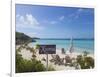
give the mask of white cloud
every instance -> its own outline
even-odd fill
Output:
[[[82,13],[84,9],[80,9],[82,8],[79,9],[75,12],[69,15],[68,18],[72,18],[75,19],[79,18],[80,14]]]
[[[28,23],[29,24],[34,25],[38,25],[40,23],[36,20],[37,19],[30,14],[27,14],[26,16],[26,20]]]
[[[34,32],[30,32],[25,34],[29,35],[28,36],[32,37],[36,37],[38,34]]]
[[[51,21],[50,24],[57,24],[57,21]]]
[[[53,24],[51,25],[56,24],[58,23],[58,22],[54,20],[50,21],[51,20],[44,20],[43,23],[49,24]]]
[[[25,14],[27,15],[22,16],[18,14],[17,16],[16,14],[16,27],[28,28],[39,29],[43,29],[42,25],[41,27],[40,24],[36,18],[30,14]]]
[[[79,9],[76,11],[75,18],[75,19],[79,18],[80,15],[83,11],[83,9]]]
[[[58,18],[60,19],[59,20],[61,21],[66,17],[62,16]]]
[[[51,20],[44,20],[43,23],[52,24],[52,25],[56,24],[61,21],[64,20],[65,16],[60,16],[58,19],[50,21]]]

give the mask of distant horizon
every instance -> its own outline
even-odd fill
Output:
[[[72,37],[75,38],[79,38],[94,39],[94,9],[92,8],[87,8],[71,7],[63,7],[51,6],[53,7],[49,6],[35,5],[30,5],[16,4],[16,31],[24,33],[27,35],[31,37],[44,38],[67,38],[67,39]]]
[[[38,38],[41,39],[72,39],[70,38]],[[75,39],[95,39],[93,38],[72,38]],[[34,40],[34,37],[33,38]]]
[[[53,37],[49,38],[45,38],[35,37],[37,36],[32,37],[28,35],[30,37],[34,39],[34,38],[45,39],[72,39],[70,38],[77,39],[94,39],[94,37],[92,38],[76,38],[72,37],[66,38],[51,38]],[[28,34],[23,33],[26,35]],[[24,32],[19,32],[22,33]],[[17,30],[16,32],[18,32]]]

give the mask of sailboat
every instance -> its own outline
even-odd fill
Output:
[[[74,51],[73,42],[73,38],[71,38],[70,43],[69,53],[75,52]]]

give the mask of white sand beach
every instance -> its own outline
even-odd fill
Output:
[[[78,56],[76,55],[81,55],[82,53],[75,52],[71,53],[70,54],[67,50],[65,54],[63,54],[61,53],[61,49],[56,49],[56,54],[48,54],[48,66],[51,66],[55,68],[55,70],[74,70],[75,68],[76,67],[72,67],[63,65],[56,65],[53,63],[49,61],[53,58],[52,55],[59,55],[60,58],[65,58],[65,56],[69,56],[71,58],[75,58]],[[24,49],[26,48],[22,48],[21,50],[22,51],[18,53],[21,54],[24,59],[31,60],[32,58],[32,52],[29,52],[31,51]],[[46,54],[39,54],[39,52],[40,51],[36,50],[36,59],[39,60],[46,66],[46,61],[43,60],[44,58],[46,60]],[[88,56],[94,57],[94,55],[92,54],[88,54]],[[18,48],[17,46],[16,48]]]

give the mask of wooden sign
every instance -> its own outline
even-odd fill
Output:
[[[39,54],[56,54],[56,45],[39,45]]]

